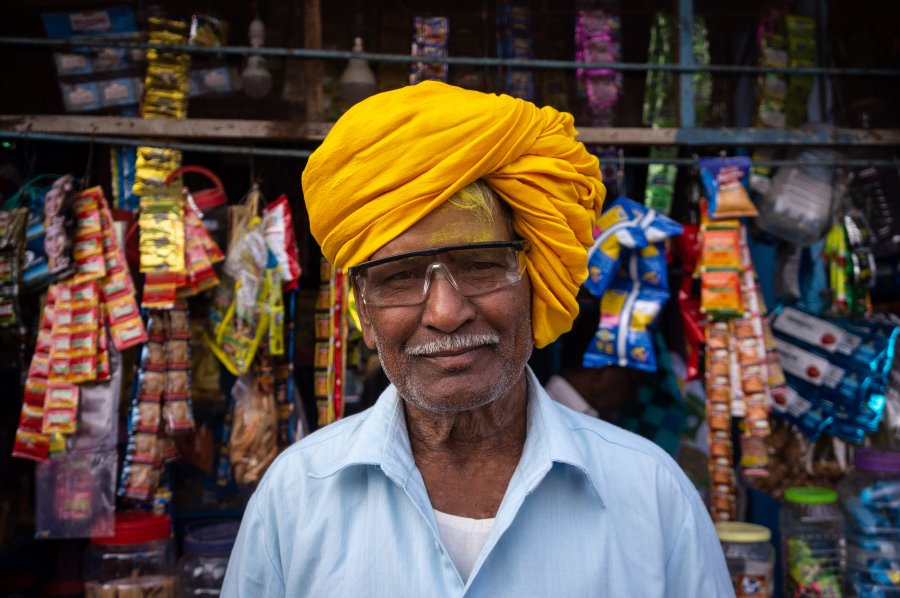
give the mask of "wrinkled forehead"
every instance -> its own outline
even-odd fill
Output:
[[[451,198],[383,246],[369,257],[370,260],[437,247],[461,245],[494,241],[508,241],[513,239],[510,221],[499,199],[492,198],[485,204],[473,204],[456,202]]]

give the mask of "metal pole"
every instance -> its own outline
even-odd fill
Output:
[[[583,62],[559,60],[448,56],[428,58],[431,62],[463,65],[486,66],[531,69],[607,69],[642,72],[653,70],[683,73],[707,72],[725,74],[751,73],[756,74],[775,73],[792,74],[900,78],[900,69],[796,67],[767,67],[736,65],[690,65],[672,64]],[[216,46],[164,45],[130,41],[88,40],[65,40],[0,36],[0,46],[22,46],[45,47],[60,51],[70,51],[111,47],[138,49],[156,49],[190,54],[227,55],[245,56],[251,54],[267,57],[319,59],[345,61],[353,57],[376,62],[409,63],[417,61],[417,57],[405,54],[355,53],[348,51],[266,47],[256,48],[244,46]]]
[[[694,19],[693,0],[679,0],[679,15],[678,28],[679,50],[679,66],[689,70],[694,66],[693,43],[693,23]],[[695,124],[695,110],[693,80],[693,75],[691,71],[683,70],[679,77],[679,127],[684,128],[693,128]]]
[[[291,159],[308,159],[312,150],[289,149],[179,142],[169,142],[159,139],[138,139],[123,137],[44,133],[21,131],[0,131],[0,138],[15,139],[25,141],[42,141],[84,143],[94,143],[104,145],[147,146],[160,147],[204,153],[236,155],[247,155]],[[843,159],[823,160],[825,161],[779,160],[753,161],[753,165],[776,167],[826,166],[849,168],[900,168],[900,159]],[[621,160],[626,164],[645,165],[653,163],[686,166],[696,165],[699,160],[691,158],[652,158],[623,156]]]

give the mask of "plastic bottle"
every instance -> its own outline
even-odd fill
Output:
[[[774,580],[774,570],[775,552],[771,542],[771,530],[764,526],[741,522],[717,522],[716,527],[733,583],[737,598],[753,597],[758,598],[770,598],[775,595]]]
[[[190,528],[185,536],[183,545],[184,553],[178,564],[180,596],[189,597],[219,596],[231,551],[236,538],[240,523],[239,521],[224,521]]]
[[[845,590],[848,596],[868,597],[877,596],[886,598],[900,597],[900,453],[867,447],[856,448],[854,456],[854,469],[840,481],[837,487],[841,506],[845,516],[845,534],[847,546],[847,557],[845,579]]]
[[[784,596],[792,598],[842,597],[841,583],[844,559],[843,516],[837,502],[837,494],[834,489],[819,487],[793,487],[786,490],[784,494],[785,501],[780,512],[780,526],[784,585]]]

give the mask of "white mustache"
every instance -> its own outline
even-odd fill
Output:
[[[499,334],[454,334],[441,337],[435,340],[424,343],[418,345],[408,346],[404,349],[407,355],[414,356],[426,356],[442,352],[472,349],[482,346],[491,345],[497,345],[501,341]]]

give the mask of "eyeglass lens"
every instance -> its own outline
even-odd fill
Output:
[[[432,276],[437,276],[436,270],[443,269],[459,292],[466,296],[475,296],[488,293],[518,282],[524,269],[524,258],[520,258],[517,251],[513,247],[485,248],[451,250],[441,254],[428,256],[412,256],[366,268],[360,275],[365,303],[375,306],[415,305],[424,302]]]

